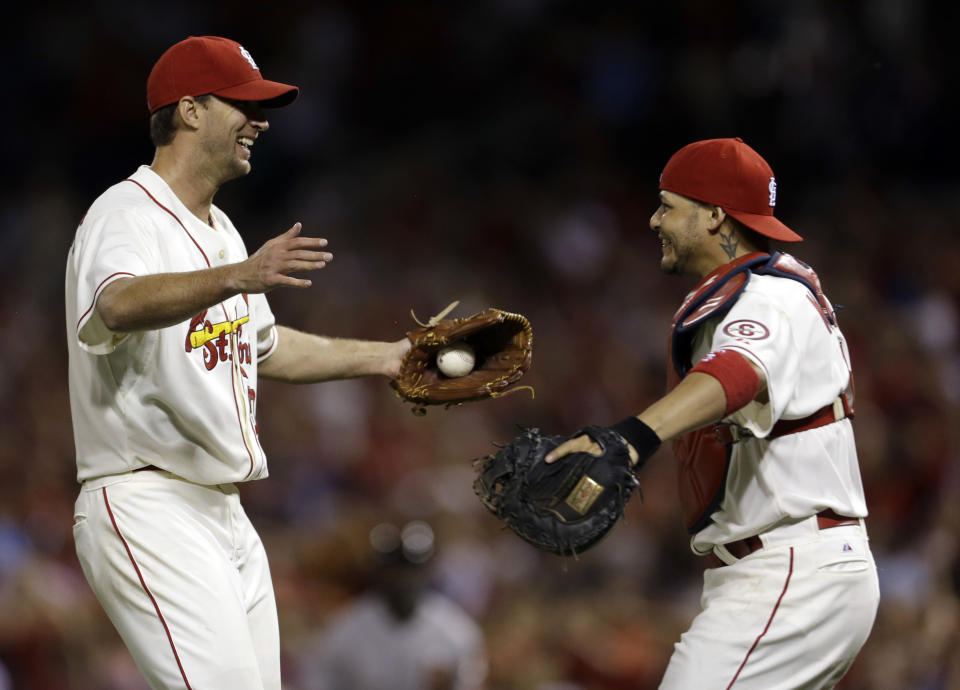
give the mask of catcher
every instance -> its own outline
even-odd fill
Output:
[[[777,184],[768,163],[739,138],[698,141],[678,151],[667,163],[660,181],[659,205],[649,222],[661,245],[661,270],[698,280],[673,319],[668,358],[668,393],[639,414],[604,428],[592,426],[570,438],[544,437],[531,430],[481,462],[475,487],[485,504],[524,538],[548,550],[565,553],[590,547],[614,525],[634,481],[632,474],[669,439],[676,457],[681,510],[694,553],[711,560],[704,574],[703,609],[675,647],[660,689],[709,689],[832,688],[843,678],[871,631],[879,600],[878,579],[865,528],[866,506],[851,423],[853,382],[845,339],[814,270],[786,253],[771,252],[770,240],[793,242],[803,239],[773,216]]]

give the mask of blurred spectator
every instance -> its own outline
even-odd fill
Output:
[[[428,567],[435,548],[433,530],[426,522],[413,521],[400,528],[383,522],[370,531],[371,558],[369,590],[335,614],[314,642],[307,645],[302,671],[302,687],[312,690],[476,690],[483,687],[487,671],[484,642],[480,628],[455,602],[427,587]]]
[[[470,490],[470,460],[513,437],[518,423],[570,434],[586,418],[601,422],[643,407],[663,391],[663,332],[686,289],[659,278],[656,242],[647,226],[660,168],[671,150],[697,137],[742,136],[767,153],[774,168],[791,171],[781,182],[778,214],[812,238],[796,254],[817,267],[850,344],[857,391],[855,426],[868,505],[871,543],[886,593],[870,640],[838,690],[958,689],[958,595],[937,559],[960,541],[960,336],[960,200],[953,83],[958,60],[953,5],[920,0],[673,2],[502,0],[466,3],[277,3],[249,8],[171,0],[160,11],[138,3],[19,4],[0,51],[6,57],[4,166],[0,167],[0,428],[0,657],[18,690],[142,690],[127,653],[84,583],[69,535],[76,476],[67,395],[61,270],[75,228],[90,199],[153,152],[144,128],[147,102],[112,97],[138,91],[161,49],[192,32],[235,35],[302,88],[301,104],[276,115],[253,176],[221,199],[253,247],[296,220],[329,239],[337,257],[314,288],[277,302],[277,316],[303,330],[323,332],[332,322],[368,338],[410,326],[409,309],[432,314],[457,297],[466,313],[492,305],[525,313],[535,326],[535,357],[528,379],[538,393],[413,416],[377,383],[356,381],[284,392],[264,381],[261,431],[270,453],[271,480],[242,488],[248,511],[269,546],[290,690],[300,650],[355,592],[344,570],[355,555],[327,537],[360,523],[363,545],[375,512],[398,501],[416,505],[446,545],[432,566],[443,591],[469,610],[486,635],[491,690],[654,688],[678,635],[696,612],[700,562],[687,551],[677,515],[672,459],[666,450],[643,469],[643,495],[606,542],[576,562],[542,557],[484,513]],[[582,379],[584,362],[599,372],[595,380]],[[599,595],[616,590],[616,608]]]

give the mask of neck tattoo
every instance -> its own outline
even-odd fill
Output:
[[[721,240],[720,246],[731,260],[736,257],[737,251],[739,246],[739,242],[732,231],[728,234],[724,234],[721,230],[720,234]]]

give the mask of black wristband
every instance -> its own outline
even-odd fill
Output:
[[[611,426],[613,430],[619,433],[637,452],[639,457],[634,469],[638,469],[660,448],[661,440],[649,426],[636,417],[631,416]]]

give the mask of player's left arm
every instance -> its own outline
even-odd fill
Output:
[[[723,352],[727,371],[706,366],[701,370],[694,369],[673,389],[634,418],[656,436],[643,445],[666,441],[720,420],[754,400],[764,401],[767,395],[765,373],[755,362],[738,352],[727,350]],[[601,449],[589,436],[583,435],[563,443],[546,456],[545,460],[550,463],[572,452],[588,452],[599,454]],[[645,448],[636,448],[631,443],[630,454],[635,463],[638,459],[638,449],[642,454]],[[749,379],[742,388],[736,388],[736,377]],[[752,372],[756,379],[750,378],[748,371]]]
[[[277,326],[278,343],[275,351],[258,365],[259,376],[266,379],[290,383],[310,383],[375,375],[382,375],[394,378],[398,374],[402,356],[410,348],[410,342],[406,338],[393,342],[372,341],[330,337],[306,333],[287,327]]]

